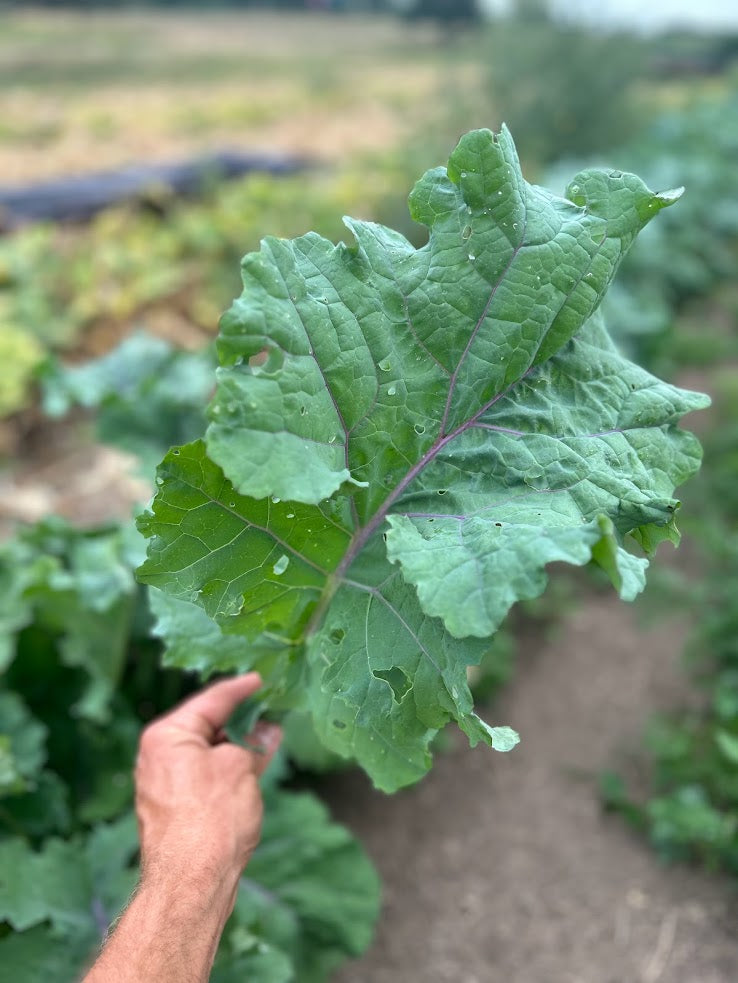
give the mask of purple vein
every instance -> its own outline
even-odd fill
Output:
[[[532,435],[529,433],[520,431],[509,428],[479,422],[470,423],[470,428],[481,429],[522,437]]]
[[[437,671],[442,675],[441,667],[434,661],[431,653],[422,642],[405,619],[391,602],[383,595],[378,587],[372,587],[353,580],[345,580],[344,583],[353,588],[362,592],[367,593],[373,598],[382,602],[391,612],[412,638]]]
[[[513,251],[509,260],[492,290],[485,306],[471,333],[466,346],[451,377],[447,399],[441,423],[440,433],[444,435],[459,372],[489,312],[495,297],[506,276],[524,244],[527,224],[527,215],[523,225],[520,241]]]
[[[429,450],[422,457],[405,475],[389,494],[365,526],[358,529],[335,572],[336,581],[341,579],[365,544],[382,523],[392,505],[408,486],[450,441],[467,425],[463,424],[461,428],[443,437],[439,437]]]
[[[435,442],[392,490],[365,526],[356,529],[347,550],[330,579],[331,583],[317,607],[306,630],[306,635],[310,635],[317,627],[338,583],[345,580],[345,574],[367,542],[385,520],[392,506],[412,482],[441,451],[460,434],[473,427],[477,426],[522,437],[529,434],[478,422],[480,418],[495,404],[506,396],[536,368],[535,359],[548,332],[540,340],[532,361],[527,370],[504,389],[492,397],[475,413],[451,432],[446,434],[446,427],[459,372],[488,314],[497,292],[524,244],[527,222],[526,214],[520,240],[491,292],[484,309],[473,329],[467,344],[450,379],[449,390],[438,436]],[[585,270],[566,295],[559,311],[553,320],[557,318],[586,274]],[[587,268],[587,272],[608,238],[606,232]],[[364,588],[376,593],[393,610],[392,606],[376,588]],[[540,491],[557,491],[552,488]]]

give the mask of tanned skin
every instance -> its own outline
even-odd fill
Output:
[[[83,983],[207,983],[223,928],[234,906],[239,878],[259,840],[263,806],[258,780],[279,745],[282,733],[276,725],[257,724],[250,741],[264,751],[252,751],[227,742],[222,729],[234,709],[262,685],[258,674],[251,673],[210,686],[146,728],[141,737],[135,775],[137,813],[141,846],[141,880],[136,893]]]

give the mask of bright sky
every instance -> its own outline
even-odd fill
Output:
[[[646,0],[556,0],[551,0],[552,8],[561,11],[569,20],[576,17],[595,24],[610,24],[620,26],[631,26],[646,30],[678,26],[688,26],[706,29],[717,29],[724,27],[738,29],[738,3],[734,0]],[[481,0],[483,6],[492,11],[498,11],[510,5],[506,0]]]

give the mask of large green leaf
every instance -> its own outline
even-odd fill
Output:
[[[129,812],[112,824],[97,826],[87,837],[68,840],[47,839],[41,851],[34,851],[20,838],[0,840],[0,921],[7,921],[14,931],[0,940],[0,963],[10,979],[23,983],[48,978],[73,983],[92,959],[107,931],[109,924],[124,906],[134,887],[137,873],[131,865],[138,846],[135,816]]]
[[[53,559],[40,555],[36,549],[20,536],[0,545],[0,672],[4,671],[15,657],[17,633],[33,621],[33,608],[28,596],[29,590],[39,582],[44,580],[54,567]]]
[[[82,667],[90,682],[74,710],[81,715],[100,722],[109,720],[108,707],[123,668],[136,596],[136,586],[132,571],[134,561],[128,531],[118,527],[87,532],[75,529],[60,519],[50,518],[24,530],[9,549],[27,554],[31,575],[20,568],[13,577],[22,588],[19,601],[25,620],[14,625],[15,630],[32,620],[36,626],[59,638],[60,655],[65,665]]]
[[[83,972],[92,961],[101,940],[99,934],[89,926],[72,935],[60,936],[47,926],[41,924],[22,932],[14,932],[0,940],[0,956],[3,970],[8,979],[22,983],[36,983],[43,980],[53,980],[57,983],[78,983]]]
[[[516,741],[509,728],[490,728],[474,714],[466,677],[514,601],[541,594],[548,562],[600,563],[625,599],[642,590],[646,561],[623,548],[628,533],[647,546],[673,533],[674,487],[698,468],[698,442],[676,427],[682,413],[706,405],[706,398],[662,383],[617,354],[595,311],[636,233],[680,192],[653,193],[634,175],[590,170],[575,177],[565,200],[524,182],[510,135],[476,131],[463,138],[445,168],[428,171],[410,196],[411,214],[431,230],[427,245],[418,250],[395,231],[347,219],[355,246],[335,245],[312,233],[292,241],[268,239],[243,261],[244,293],[222,320],[219,350],[222,363],[205,442],[172,450],[159,471],[159,494],[139,526],[152,541],[141,579],[202,608],[226,633],[246,636],[276,704],[292,698],[311,710],[320,736],[330,749],[358,759],[380,787],[390,790],[419,778],[429,766],[428,745],[435,732],[452,718],[475,741],[508,750]]]
[[[16,838],[0,840],[0,920],[6,921],[17,931],[21,932],[34,926],[47,923],[58,933],[72,935],[83,933],[101,938],[110,922],[128,898],[135,882],[130,864],[138,846],[135,818],[130,814],[108,826],[97,827],[85,840],[47,839],[41,852],[33,851],[24,840]]]
[[[310,794],[295,795],[267,788],[263,835],[240,885],[236,907],[223,935],[212,977],[214,983],[248,980],[257,983],[324,983],[330,971],[348,957],[359,955],[370,943],[379,908],[379,878],[362,848],[345,828],[332,822],[324,806]],[[0,922],[7,922],[13,932],[0,937],[0,963],[9,980],[30,983],[46,978],[72,983],[93,957],[111,922],[130,897],[138,874],[132,863],[137,846],[135,815],[130,811],[113,823],[98,825],[85,837],[46,840],[41,851],[34,851],[20,838],[0,840]]]
[[[35,778],[32,788],[22,793],[3,799],[0,811],[0,833],[4,832],[17,834],[20,829],[29,837],[38,838],[53,834],[69,834],[72,822],[69,787],[57,773],[45,769]]]
[[[155,620],[151,630],[153,635],[166,640],[166,647],[163,657],[164,666],[199,671],[205,676],[215,672],[223,672],[236,669],[248,663],[250,656],[247,641],[237,636],[224,636],[218,624],[211,620],[199,605],[174,597],[162,591],[153,588],[148,591],[149,606]]]
[[[172,444],[186,441],[201,433],[204,425],[203,408],[212,387],[213,354],[209,351],[191,352],[176,349],[160,338],[138,331],[125,338],[120,345],[101,358],[76,366],[50,365],[42,376],[42,397],[45,411],[52,416],[61,416],[76,406],[95,409],[95,423],[100,441],[120,446],[140,458],[142,474],[151,474],[162,453]]]

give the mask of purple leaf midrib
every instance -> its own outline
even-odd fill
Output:
[[[341,579],[368,540],[384,521],[392,505],[408,486],[449,442],[474,425],[488,409],[520,383],[537,367],[536,357],[548,332],[544,332],[528,369],[507,387],[493,397],[468,419],[454,430],[447,434],[445,430],[459,371],[478,333],[488,314],[494,298],[516,258],[525,244],[528,216],[527,203],[520,240],[493,289],[482,313],[477,321],[467,344],[450,379],[449,390],[437,440],[389,494],[366,525],[356,532],[345,555],[336,569],[334,576],[336,580]],[[575,289],[584,279],[586,272],[582,273],[565,297],[561,306],[552,320],[549,329],[569,301]],[[607,224],[602,240],[587,264],[587,271],[591,270],[592,264],[609,237]]]
[[[336,581],[341,579],[368,540],[384,521],[392,505],[408,486],[449,442],[469,427],[500,398],[508,393],[512,387],[526,377],[530,368],[518,379],[505,389],[493,397],[474,415],[450,433],[445,432],[459,371],[467,356],[488,314],[497,292],[524,244],[527,226],[527,204],[524,200],[526,210],[519,242],[514,248],[512,254],[491,291],[482,312],[477,320],[467,343],[449,380],[449,389],[437,439],[431,447],[407,473],[389,494],[365,526],[357,530],[334,575]]]
[[[361,550],[383,522],[393,504],[413,481],[438,454],[446,446],[463,433],[474,426],[477,420],[499,400],[508,395],[512,389],[525,379],[533,369],[532,365],[526,372],[485,404],[471,417],[448,434],[439,436],[433,444],[388,495],[368,522],[355,533],[344,556],[333,574],[335,581],[341,580]]]

